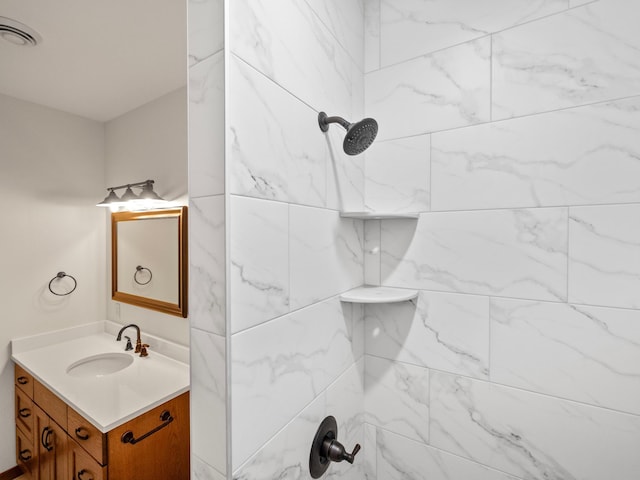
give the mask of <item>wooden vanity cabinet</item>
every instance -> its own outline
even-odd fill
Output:
[[[26,476],[32,480],[170,480],[188,480],[190,468],[189,461],[189,393],[185,393],[106,433],[99,430],[63,401],[16,364],[16,459]]]

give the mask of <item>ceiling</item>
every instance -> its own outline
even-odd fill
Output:
[[[36,30],[42,36],[42,42],[34,47],[22,47],[0,39],[0,93],[100,121],[107,121],[186,84],[187,72],[186,0],[0,0],[0,15],[21,22]]]

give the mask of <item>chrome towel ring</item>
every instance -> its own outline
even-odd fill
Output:
[[[152,273],[149,268],[138,265],[136,268],[136,272],[134,274],[134,280],[137,284],[142,285],[147,285],[152,279]],[[140,281],[137,275],[146,270],[148,273],[149,277],[147,281]]]
[[[48,288],[51,293],[57,296],[65,296],[71,294],[77,287],[77,283],[76,278],[72,276],[65,273],[61,271],[56,274],[56,276],[51,279],[48,285]],[[59,281],[66,277],[71,278],[73,282],[73,288],[65,293],[58,293],[52,289],[52,285],[54,281]]]

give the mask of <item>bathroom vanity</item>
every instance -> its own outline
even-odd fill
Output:
[[[89,480],[154,480],[163,479],[180,480],[189,478],[189,367],[179,359],[155,352],[153,348],[184,358],[184,352],[165,343],[149,340],[151,345],[148,357],[143,358],[132,352],[124,352],[124,342],[116,342],[113,334],[101,330],[102,323],[12,341],[12,357],[15,363],[16,460],[23,470],[32,480],[66,479]]]

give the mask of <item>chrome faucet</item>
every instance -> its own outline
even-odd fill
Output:
[[[121,328],[118,334],[116,339],[117,341],[121,341],[122,337],[122,333],[128,328],[133,326],[136,330],[137,334],[135,353],[140,353],[142,349],[141,336],[140,329],[137,325],[133,324],[129,324]],[[130,345],[129,343],[128,346]]]

